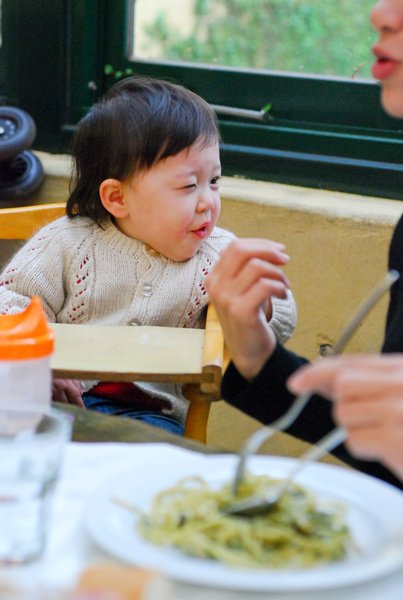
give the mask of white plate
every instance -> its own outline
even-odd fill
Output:
[[[319,497],[332,498],[344,503],[348,510],[347,518],[355,540],[362,551],[359,557],[350,558],[337,563],[300,570],[265,570],[232,568],[215,561],[188,557],[176,549],[152,545],[140,537],[136,530],[136,516],[112,501],[113,496],[126,500],[146,511],[153,496],[160,490],[174,484],[183,476],[200,475],[210,481],[227,481],[232,473],[236,458],[232,456],[213,456],[205,457],[195,454],[194,462],[176,460],[170,469],[161,470],[156,460],[154,465],[146,460],[109,482],[94,495],[88,506],[85,519],[87,530],[94,541],[107,552],[127,563],[161,570],[174,579],[185,582],[222,588],[255,591],[299,591],[332,588],[360,583],[389,574],[403,566],[403,494],[395,488],[376,479],[350,470],[327,464],[314,464],[306,469],[298,478],[298,482],[317,493]],[[296,461],[286,458],[257,456],[250,459],[250,471],[283,477],[291,468]]]

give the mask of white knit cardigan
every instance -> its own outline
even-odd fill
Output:
[[[26,307],[34,295],[41,297],[49,322],[77,324],[123,325],[152,325],[178,327],[197,327],[202,310],[208,304],[208,297],[204,284],[205,277],[216,262],[220,253],[235,236],[224,229],[216,228],[204,242],[195,256],[185,262],[176,262],[150,251],[145,244],[124,234],[109,220],[101,227],[91,219],[80,217],[72,219],[62,217],[43,228],[20,249],[0,276],[0,314],[17,313]],[[291,336],[296,324],[296,308],[291,293],[286,300],[273,299],[273,316],[270,323],[278,339],[283,342]],[[139,386],[151,393],[169,400],[171,408],[167,412],[183,421],[188,403],[181,394],[180,385],[138,383]],[[83,382],[83,391],[90,389],[96,382]]]

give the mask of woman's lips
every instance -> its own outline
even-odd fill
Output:
[[[396,61],[389,59],[379,59],[372,65],[372,73],[374,77],[379,80],[385,79],[387,77],[395,70],[399,63]]]
[[[377,59],[372,68],[372,73],[375,78],[379,80],[385,79],[387,77],[393,72],[400,63],[392,58],[383,53],[380,49],[375,46],[373,49],[373,51]]]

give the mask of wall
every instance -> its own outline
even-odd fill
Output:
[[[386,271],[388,246],[394,225],[403,211],[403,202],[376,198],[369,198],[339,193],[224,177],[221,184],[222,210],[220,225],[230,229],[240,236],[266,237],[284,242],[291,257],[287,271],[298,306],[299,322],[295,334],[288,344],[289,348],[311,359],[318,356],[321,344],[333,344],[351,315],[371,289]],[[208,442],[218,447],[236,449],[242,441],[259,424],[220,401],[211,408]],[[38,153],[47,173],[44,185],[37,197],[38,202],[66,200],[70,159],[64,156],[50,156]],[[366,319],[348,347],[348,351],[377,351],[381,346],[387,302],[386,297]]]
[[[287,272],[299,309],[299,325],[293,338],[289,343],[289,347],[311,359],[318,354],[320,344],[334,342],[354,310],[385,272],[387,265],[387,252],[393,227],[403,210],[403,203],[398,201],[362,197],[353,195],[236,179],[224,179],[222,186],[223,208],[220,224],[231,229],[240,236],[261,236],[284,242],[291,257]],[[387,297],[365,321],[347,349],[357,351],[372,351],[378,349],[383,335],[383,324],[387,302]]]
[[[333,344],[352,314],[366,295],[386,271],[388,249],[393,227],[403,211],[403,202],[361,197],[353,195],[244,180],[224,178],[222,185],[223,210],[220,225],[231,229],[240,236],[261,236],[284,242],[292,259],[286,269],[298,306],[298,324],[295,334],[288,344],[289,348],[311,359],[318,356],[321,344]],[[212,406],[209,427],[209,444],[236,450],[242,442],[259,424],[221,401]],[[371,312],[345,351],[367,352],[380,350],[388,298],[386,297]],[[264,449],[281,454],[294,452],[289,442],[286,449],[281,446],[284,441],[274,439]]]

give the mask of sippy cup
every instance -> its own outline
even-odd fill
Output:
[[[54,334],[48,323],[39,297],[33,297],[29,306],[21,313],[6,315],[0,315],[0,405],[20,406],[32,405],[50,407],[51,397],[51,377],[50,358],[54,349]]]

